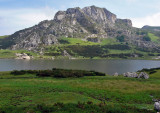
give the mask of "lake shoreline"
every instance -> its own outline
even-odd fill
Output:
[[[0,71],[4,71],[23,70],[31,70],[29,69],[36,70],[43,70],[55,68],[68,69],[88,70],[92,70],[105,73],[111,75],[112,75],[117,72],[117,73],[122,74],[128,72],[135,72],[144,68],[155,68],[159,67],[160,63],[160,61],[152,60],[147,60],[139,59],[141,60],[131,59],[133,60],[127,59],[69,59],[57,59],[53,60],[49,59],[33,59],[29,60],[15,59],[0,59]]]

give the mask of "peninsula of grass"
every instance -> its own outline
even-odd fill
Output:
[[[7,113],[24,113],[28,112],[30,113],[34,112],[43,113],[49,113],[53,112],[60,113],[68,113],[72,112],[76,113],[97,112],[123,113],[137,113],[141,112],[146,113],[155,113],[154,108],[154,104],[153,99],[160,99],[160,69],[159,68],[150,71],[148,70],[142,70],[147,72],[151,77],[147,80],[143,79],[131,78],[126,78],[122,76],[115,77],[107,75],[105,76],[99,76],[65,77],[43,76],[38,76],[38,72],[45,72],[43,71],[32,72],[30,71],[22,71],[21,75],[20,73],[16,74],[14,70],[11,74],[11,72],[0,72],[0,112]],[[60,70],[66,73],[74,74],[82,71],[66,70]],[[93,71],[84,71],[86,72],[93,73]],[[20,70],[16,72],[21,72]],[[55,70],[51,70],[55,72]]]

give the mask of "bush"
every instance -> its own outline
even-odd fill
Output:
[[[120,42],[124,42],[125,40],[125,36],[123,35],[119,36],[117,36],[116,39]]]
[[[12,70],[10,74],[14,75],[18,75],[31,74],[37,74],[39,72],[36,70],[19,70],[21,71],[17,70],[14,70],[13,72]]]
[[[154,54],[150,53],[147,55],[152,56],[156,56]]]
[[[61,78],[76,77],[91,76],[105,76],[105,74],[100,72],[90,71],[75,70],[63,69],[58,69],[54,68],[51,70],[19,70],[21,71],[16,70],[12,71],[11,74],[16,75],[32,74],[36,74],[36,76],[41,77],[50,77]]]
[[[143,39],[143,41],[151,41],[151,38],[148,36],[144,36]]]
[[[62,39],[60,39],[58,40],[60,44],[69,44],[69,41]]]
[[[21,71],[15,70],[11,72],[11,74],[16,75],[22,75],[26,74],[26,71],[24,70],[19,70]]]

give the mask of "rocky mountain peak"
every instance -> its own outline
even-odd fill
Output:
[[[56,21],[60,20],[59,21],[65,18],[65,16],[66,12],[64,11],[58,11],[55,15],[54,20],[58,20]]]
[[[92,36],[100,38],[105,38],[112,37],[114,38],[119,35],[127,35],[127,37],[132,37],[132,33],[131,28],[132,30],[132,24],[131,20],[125,19],[117,19],[117,16],[106,9],[105,8],[101,8],[94,6],[88,6],[90,7],[78,8],[80,7],[70,8],[65,11],[58,11],[55,15],[54,19],[49,21],[48,20],[40,22],[39,24],[27,29],[22,30],[15,33],[9,37],[7,38],[12,42],[11,45],[7,45],[8,49],[10,47],[13,49],[25,49],[32,50],[41,46],[56,44],[58,44],[58,38],[63,36],[64,37],[70,37],[86,39],[88,37]],[[118,32],[119,34],[116,33]]]
[[[109,21],[107,22],[115,23],[116,19],[117,19],[115,14],[111,13],[111,12],[104,8],[100,8],[95,6],[88,6],[90,7],[86,7],[82,9],[84,13],[91,17],[92,19],[99,23],[105,22]]]
[[[66,12],[68,14],[75,14],[82,11],[81,10],[79,7],[74,7],[76,8],[68,8]]]

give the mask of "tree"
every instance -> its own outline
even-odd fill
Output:
[[[143,39],[143,41],[151,41],[151,38],[148,36],[144,36]]]
[[[122,36],[117,36],[116,39],[120,42],[124,42],[125,40],[124,41],[125,37],[124,35],[120,35]]]

